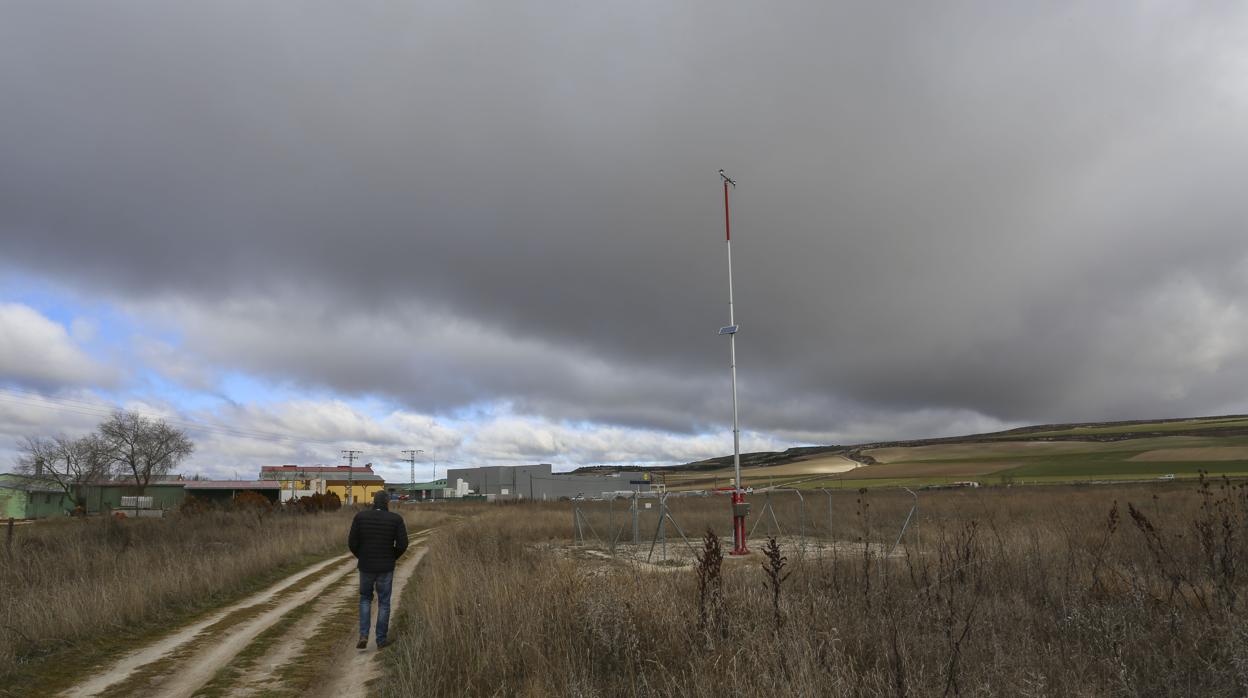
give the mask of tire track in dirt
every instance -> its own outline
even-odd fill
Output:
[[[322,620],[319,613],[311,613],[286,628],[284,635],[273,647],[245,667],[238,667],[242,672],[226,685],[227,695],[240,697],[260,695],[275,696],[283,695],[282,669],[302,654],[308,640],[321,624]],[[351,591],[349,583],[340,579],[338,588],[333,591],[331,596],[323,596],[317,603],[318,607],[331,608],[345,599]]]
[[[375,656],[375,638],[370,638],[369,648],[363,651],[355,649],[357,617],[353,612],[349,619],[328,627],[322,614],[300,619],[287,632],[288,641],[281,642],[249,666],[228,688],[229,696],[276,696],[313,694],[330,696],[351,695],[354,686],[361,686],[376,676],[378,671],[361,672],[360,668],[369,666],[369,660]],[[318,658],[316,664],[328,671],[320,671],[314,692],[301,685],[309,679],[287,670],[289,665],[308,655],[308,646],[312,639],[324,633],[333,633],[335,637],[328,655],[333,659],[326,661],[322,656],[323,650],[311,650]],[[423,542],[432,529],[425,529],[412,535],[409,552],[400,562],[396,570],[392,599],[392,619],[397,608],[398,595],[424,555]],[[347,604],[353,611],[358,605],[358,571],[351,570],[334,590],[323,595],[318,600],[319,607],[332,616],[334,610]],[[289,683],[285,679],[293,674],[297,676]]]
[[[240,652],[260,634],[281,620],[287,613],[304,604],[314,603],[325,590],[335,584],[350,563],[345,563],[328,577],[293,595],[289,599],[266,611],[251,621],[240,625],[238,629],[207,639],[206,646],[187,659],[172,666],[165,674],[168,678],[157,685],[141,687],[142,692],[150,695],[154,693],[171,698],[188,698],[208,682]]]
[[[229,616],[246,608],[267,603],[283,593],[292,589],[307,577],[321,573],[332,567],[345,565],[349,555],[342,555],[310,566],[264,589],[222,609],[204,619],[184,627],[169,635],[159,639],[147,646],[124,656],[111,665],[104,668],[88,680],[61,693],[68,698],[83,698],[97,695],[127,679],[139,669],[158,661],[184,648],[206,630]]]
[[[219,610],[201,620],[174,631],[100,669],[95,675],[61,694],[66,697],[153,695],[187,698],[204,688],[210,692],[223,688],[226,695],[283,693],[286,688],[283,669],[306,651],[308,643],[323,627],[317,613],[303,614],[296,612],[307,603],[330,608],[350,603],[358,594],[358,573],[351,555],[341,555],[300,570],[263,590]],[[353,621],[323,632],[334,632],[336,642],[329,671],[314,692],[328,696],[365,695],[365,684],[380,675],[373,638],[367,651],[354,650],[357,622]],[[392,598],[395,605],[424,553],[422,545],[432,528],[413,533],[409,551],[396,569]],[[248,666],[239,677],[213,680],[264,633],[273,646],[258,658],[244,663]],[[298,618],[273,641],[273,631],[285,619]]]
[[[351,642],[339,647],[334,664],[334,672],[315,694],[327,698],[363,698],[369,694],[369,684],[380,678],[382,669],[379,654],[375,645],[375,636],[370,635],[368,650],[356,650],[353,641],[358,633],[354,625],[346,636]],[[392,588],[392,600],[391,619],[392,625],[406,584],[425,555],[426,550],[423,546],[408,557],[404,558],[397,568]],[[351,575],[352,590],[358,594],[358,575]],[[372,613],[376,613],[375,603]]]

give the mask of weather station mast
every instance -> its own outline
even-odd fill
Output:
[[[733,287],[731,233],[729,199],[729,184],[734,190],[737,184],[720,169],[719,174],[723,184],[725,219],[725,228],[728,257],[729,317],[729,325],[719,329],[718,334],[728,336],[730,343],[730,362],[733,418],[734,468],[734,485],[731,498],[733,517],[733,548],[730,555],[746,555],[750,552],[746,544],[746,526],[745,522],[750,506],[745,500],[745,492],[742,484],[740,462],[740,433],[738,411],[735,348],[735,337],[739,328],[735,321]]]

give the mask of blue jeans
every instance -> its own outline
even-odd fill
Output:
[[[375,587],[378,603],[378,608],[376,628],[376,639],[379,644],[384,644],[387,637],[393,576],[393,571],[385,572],[367,572],[360,570],[360,637],[367,638],[370,630],[370,607]]]

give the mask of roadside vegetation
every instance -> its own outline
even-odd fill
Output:
[[[914,500],[901,491],[870,491],[807,495],[804,513],[795,496],[773,496],[777,541],[767,541],[760,526],[747,559],[729,557],[727,505],[722,497],[671,499],[673,516],[690,536],[698,561],[669,527],[669,550],[682,549],[682,559],[647,565],[645,550],[626,555],[632,525],[617,504],[583,502],[586,520],[606,543],[590,539],[591,550],[571,547],[571,503],[500,506],[434,534],[427,556],[405,595],[383,695],[660,696],[784,695],[904,696],[1007,695],[1030,696],[1230,696],[1248,693],[1248,628],[1243,621],[1248,594],[1248,490],[1241,484],[1212,479],[1206,482],[1094,487],[992,488],[921,493],[916,519],[892,549]],[[655,531],[656,514],[649,510],[641,528],[644,549]],[[766,502],[756,494],[751,526]]]
[[[29,695],[29,686],[40,686],[40,694],[89,672],[91,666],[165,633],[201,615],[277,581],[317,561],[346,553],[346,536],[353,511],[344,510],[307,513],[270,509],[266,503],[224,511],[195,506],[164,519],[67,518],[17,526],[12,544],[0,552],[0,695]],[[431,525],[441,516],[422,511],[406,513],[411,528]]]

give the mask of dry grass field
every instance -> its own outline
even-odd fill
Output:
[[[1023,442],[946,444],[906,447],[891,447],[864,450],[864,454],[883,464],[906,462],[973,460],[986,458],[1000,460],[1005,458],[1021,456],[1055,456],[1099,450],[1099,445],[1086,442],[1058,442],[1027,441]]]
[[[1154,480],[1164,475],[1194,479],[1200,471],[1237,476],[1248,475],[1248,439],[1242,436],[1150,436],[1106,441],[1001,441],[986,443],[933,444],[909,447],[897,446],[863,451],[864,455],[874,458],[879,463],[827,478],[806,479],[802,485],[817,487],[837,486],[838,481],[851,481],[853,486],[897,483],[903,479],[919,485],[970,479],[993,484],[1020,482],[1071,482],[1085,480]]]
[[[54,661],[76,661],[93,649],[103,651],[194,612],[220,604],[226,597],[254,586],[270,574],[300,566],[341,549],[350,516],[345,511],[315,515],[280,515],[251,512],[215,512],[195,516],[115,521],[109,518],[51,520],[19,528],[0,568],[0,594],[4,632],[0,634],[0,678]]]
[[[844,488],[934,485],[973,479],[988,484],[1034,483],[1044,484],[1098,480],[1155,480],[1165,475],[1194,479],[1201,470],[1217,475],[1248,476],[1248,417],[1219,417],[1178,420],[1047,426],[953,438],[857,446],[796,448],[782,453],[743,454],[743,484],[756,489],[765,487]],[[673,491],[690,491],[729,486],[732,471],[727,458],[718,458],[710,470],[707,461],[655,470],[657,479]],[[861,467],[858,460],[873,464]]]
[[[713,537],[700,565],[647,565],[601,550],[570,551],[571,504],[500,505],[433,535],[427,557],[405,595],[383,695],[652,696],[788,695],[877,696],[975,695],[980,696],[1239,696],[1248,692],[1248,628],[1243,620],[1248,592],[1248,489],[1216,480],[1206,484],[1007,488],[922,493],[918,514],[891,557],[890,551],[913,500],[903,492],[879,490],[807,496],[805,513],[794,496],[772,497],[787,534],[773,558],[762,555],[763,540],[753,539],[751,557],[718,559],[728,543]],[[672,499],[674,517],[687,532],[728,532],[727,505],[722,497]],[[628,529],[619,509],[606,510],[607,503],[584,503],[588,520],[605,539]],[[805,548],[792,535],[801,522],[809,528]],[[650,536],[657,519],[652,509],[641,528]]]
[[[794,462],[775,466],[742,468],[742,479],[745,486],[763,487],[773,484],[782,484],[815,476],[840,474],[854,470],[862,464],[840,455],[799,459]],[[732,467],[704,471],[686,472],[674,472],[661,478],[669,489],[676,491],[717,487],[729,487],[734,474]]]
[[[15,527],[13,543],[0,551],[0,695],[46,695],[91,673],[92,667],[307,567],[313,562],[343,554],[352,511],[300,514],[246,510],[170,516],[164,519],[58,519]],[[430,515],[407,516],[411,525],[434,520]]]

